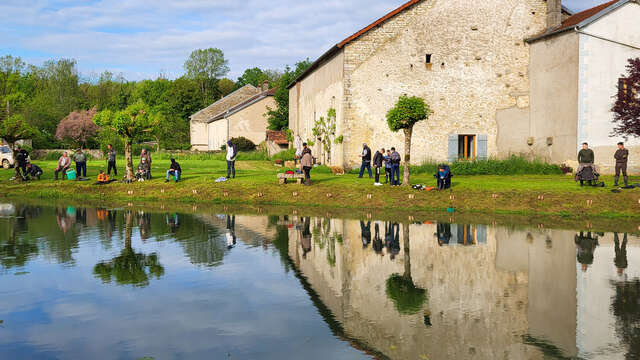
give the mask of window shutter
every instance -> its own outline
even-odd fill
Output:
[[[458,158],[458,136],[459,135],[455,134],[453,135],[449,135],[448,146],[448,156],[449,162],[455,162]]]
[[[477,243],[480,244],[486,244],[487,240],[487,229],[486,225],[477,225]]]
[[[487,148],[488,138],[486,134],[482,134],[484,135],[478,135],[478,156],[479,160],[487,160],[488,156],[488,152]]]

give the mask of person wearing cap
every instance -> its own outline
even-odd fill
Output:
[[[68,156],[67,152],[64,152],[58,161],[58,164],[54,172],[55,180],[58,180],[58,175],[61,171],[62,175],[62,177],[63,181],[66,176],[66,172],[70,167],[71,163],[71,159]]]
[[[372,157],[371,150],[367,145],[366,143],[363,143],[363,150],[361,155],[359,156],[362,158],[362,162],[359,175],[359,179],[363,177],[364,171],[366,168],[368,171],[369,176],[370,180],[373,177],[372,172],[371,165],[371,161]]]
[[[76,172],[78,177],[86,177],[86,164],[87,158],[85,152],[84,154],[81,148],[79,148],[76,152],[73,157],[73,159],[76,164]]]
[[[169,182],[171,177],[172,175],[177,183],[180,179],[181,173],[181,168],[178,162],[173,158],[171,158],[171,164],[169,169],[166,174],[166,178],[165,182]]]
[[[227,165],[227,179],[231,178],[235,178],[235,162],[237,155],[237,147],[229,140],[227,143],[227,149],[226,147],[227,153],[226,157]]]

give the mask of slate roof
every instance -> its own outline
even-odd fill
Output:
[[[274,96],[277,88],[273,88],[268,90],[249,98],[230,108],[218,114],[211,118],[206,122],[210,123],[218,120],[223,119],[236,113],[270,96]]]

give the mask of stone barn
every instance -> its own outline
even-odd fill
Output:
[[[250,140],[257,145],[265,140],[265,132],[268,124],[266,114],[269,108],[275,108],[276,104],[274,99],[275,89],[269,89],[268,82],[264,82],[261,89],[251,85],[247,85],[194,114],[190,119],[192,150],[207,151],[218,151],[229,139],[242,136]]]

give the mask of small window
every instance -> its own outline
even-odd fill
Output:
[[[476,139],[476,135],[458,135],[458,159],[463,160],[474,160],[476,157],[476,145],[475,147]]]
[[[431,64],[431,62],[432,54],[426,54],[425,59],[426,64]]]
[[[632,86],[631,81],[627,78],[619,78],[618,88],[619,92],[620,95],[627,99],[632,99],[638,96],[638,92],[637,89]]]

